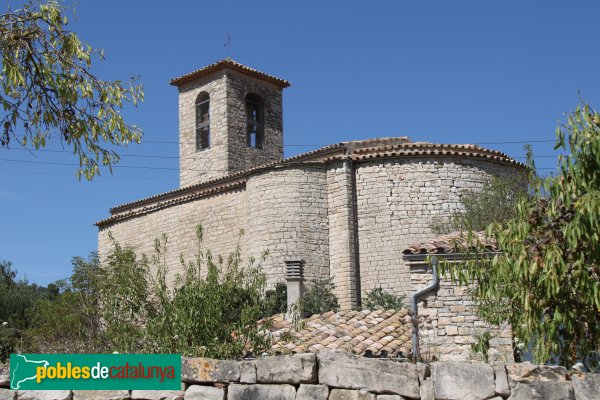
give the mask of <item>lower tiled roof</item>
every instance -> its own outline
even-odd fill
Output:
[[[455,232],[440,236],[433,239],[410,245],[403,250],[403,254],[437,254],[464,253],[477,248],[483,248],[488,251],[492,252],[496,252],[500,251],[495,240],[489,237],[483,232],[475,232],[471,233],[461,232]]]
[[[272,318],[273,324],[269,333],[273,339],[272,353],[299,353],[340,350],[359,355],[370,355],[386,357],[406,357],[411,353],[412,347],[411,339],[412,331],[412,321],[408,310],[403,310],[354,311],[354,310],[331,312],[313,316],[300,322],[300,329],[296,330],[291,320],[286,320],[283,313]]]

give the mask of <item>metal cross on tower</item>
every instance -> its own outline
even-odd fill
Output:
[[[231,35],[232,34],[228,33],[226,35],[226,40],[223,46],[227,48],[227,58],[230,58],[230,51]]]

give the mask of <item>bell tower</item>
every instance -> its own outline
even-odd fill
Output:
[[[225,176],[232,173],[283,159],[283,136],[282,99],[283,89],[290,86],[289,82],[247,67],[228,58],[172,80],[170,83],[178,88],[179,100],[180,187],[189,186]]]

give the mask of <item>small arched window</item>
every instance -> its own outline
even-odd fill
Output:
[[[198,95],[195,103],[196,119],[196,150],[202,150],[210,147],[210,101],[208,93],[203,92]]]
[[[247,146],[253,148],[262,149],[264,142],[264,104],[261,98],[255,94],[251,93],[245,96],[247,120]]]

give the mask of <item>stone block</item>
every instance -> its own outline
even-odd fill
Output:
[[[571,378],[575,396],[575,400],[589,400],[600,399],[600,374],[574,374]]]
[[[419,390],[418,374],[416,365],[409,363],[397,362],[390,360],[369,359],[341,352],[322,352],[317,354],[319,365],[318,377],[320,383],[334,388],[353,389],[366,389],[376,393],[398,394],[406,397],[419,398]]]
[[[506,372],[506,368],[504,364],[499,364],[494,366],[495,384],[495,393],[500,396],[504,397],[508,397],[511,393],[508,381],[508,377]]]
[[[57,390],[37,391],[39,390],[31,391],[26,390],[22,391],[20,389],[17,393],[17,399],[20,400],[71,400],[71,390]]]
[[[435,398],[441,400],[483,400],[491,398],[495,395],[495,386],[493,369],[490,365],[482,364],[469,364],[453,362],[437,363],[433,363],[431,367],[434,387]]]
[[[451,325],[445,327],[446,333],[449,336],[454,336],[458,335],[458,328],[455,326]]]
[[[0,388],[0,400],[15,400],[17,395],[16,391],[12,391],[12,390],[4,388]]]
[[[317,366],[315,354],[309,353],[307,354],[298,354],[286,356],[275,356],[260,358],[255,361],[257,378],[258,383],[286,383],[290,384],[309,383],[315,383],[317,378]]]
[[[526,383],[516,382],[511,389],[511,394],[508,400],[536,400],[540,399],[547,400],[574,400],[575,398],[574,392],[570,382],[566,381],[542,381],[539,380]]]
[[[516,364],[507,364],[506,369],[511,387],[514,386],[517,382],[526,383],[537,381],[562,381],[566,380],[566,368],[558,366],[535,365],[528,362]]]
[[[6,388],[10,387],[10,379],[9,375],[10,371],[9,364],[0,364],[0,387],[6,387]]]
[[[252,399],[269,400],[295,400],[296,392],[295,387],[291,385],[283,384],[262,385],[262,384],[249,385],[233,384],[229,384],[228,391],[227,400],[248,400]]]
[[[301,384],[298,389],[296,395],[296,400],[328,400],[329,390],[328,386],[321,385]]]
[[[225,400],[225,391],[223,388],[212,386],[192,385],[187,388],[185,392],[184,399],[187,400]]]
[[[184,400],[184,390],[132,390],[131,395],[131,400]]]
[[[73,392],[73,400],[125,400],[130,398],[129,391],[125,390],[114,391],[100,390],[77,390]]]
[[[376,400],[377,398],[375,394],[362,390],[333,389],[330,394],[329,400]]]
[[[573,387],[570,381],[538,381],[538,382],[531,384],[534,392],[534,397],[546,400],[575,400],[575,396]]]
[[[234,382],[239,382],[240,376],[240,366],[237,361],[225,360],[219,360],[204,358],[182,358],[181,374],[183,382],[194,383],[210,383],[219,382],[223,383]]]
[[[423,400],[434,400],[434,392],[433,381],[432,379],[428,379],[422,382],[421,381],[420,390],[420,399]]]
[[[241,361],[240,364],[240,383],[256,383],[257,381],[256,367],[254,361]]]

